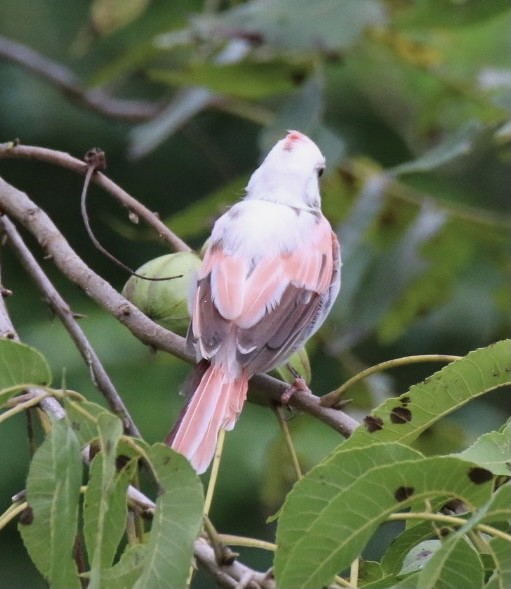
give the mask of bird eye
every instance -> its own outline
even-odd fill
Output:
[[[319,169],[318,167],[317,174],[318,178],[320,178],[322,176],[325,169],[324,167],[320,167]]]

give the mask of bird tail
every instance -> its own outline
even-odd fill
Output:
[[[244,374],[236,378],[230,377],[222,365],[211,364],[204,372],[204,368],[199,365],[198,369],[203,372],[200,382],[185,408],[177,423],[164,441],[175,450],[185,456],[200,475],[208,468],[215,451],[218,435],[221,429],[231,430],[234,426],[240,413],[246,398],[248,386],[248,380]]]

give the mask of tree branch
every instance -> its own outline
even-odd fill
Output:
[[[142,437],[122,400],[109,377],[100,360],[81,328],[78,324],[72,311],[53,285],[36,260],[24,242],[13,223],[4,215],[0,220],[0,232],[4,232],[7,237],[12,248],[27,272],[42,293],[44,298],[59,318],[71,337],[90,370],[93,382],[97,388],[104,396],[113,412],[122,420],[125,432],[136,437]]]
[[[71,70],[64,66],[45,57],[28,47],[0,35],[0,57],[18,65],[37,75],[41,78],[49,82],[68,98],[78,106],[110,118],[135,122],[149,120],[156,116],[164,106],[164,101],[154,103],[142,100],[121,99],[114,97],[102,89],[88,89],[84,88]]]
[[[43,249],[65,276],[84,291],[95,302],[128,328],[139,340],[157,349],[163,350],[190,363],[195,363],[195,357],[187,348],[183,338],[163,328],[154,322],[120,294],[106,281],[90,269],[74,251],[48,216],[23,193],[0,178],[0,209],[15,219],[34,235]],[[317,418],[346,437],[358,426],[358,422],[341,411],[321,406],[319,397],[305,391],[296,391],[291,398],[290,405]],[[253,389],[250,399],[263,405],[280,401],[282,394],[288,390],[287,384],[267,375],[258,375],[252,379]]]
[[[122,205],[142,219],[158,233],[159,237],[165,240],[173,250],[190,252],[191,248],[168,228],[154,213],[130,195],[101,172],[96,172],[92,177],[92,181],[110,194]],[[89,167],[86,163],[73,157],[67,153],[45,148],[21,145],[13,142],[0,144],[0,158],[10,158],[36,160],[62,167],[78,173],[85,176]]]

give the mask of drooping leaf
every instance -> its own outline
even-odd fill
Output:
[[[156,444],[148,449],[147,453],[156,475],[160,491],[147,545],[147,554],[141,574],[133,589],[151,589],[155,587],[185,587],[193,553],[193,542],[197,537],[201,527],[203,514],[203,492],[200,480],[186,459],[163,444]]]
[[[25,344],[6,338],[0,338],[0,405],[17,392],[31,386],[46,386],[50,384],[51,380],[51,374],[50,369],[45,359],[39,351]]]
[[[81,585],[73,555],[78,519],[78,506],[82,476],[82,467],[80,445],[72,429],[63,421],[56,421],[46,439],[36,452],[30,466],[27,482],[27,499],[32,515],[21,521],[18,527],[24,543],[34,563],[43,576],[47,579],[51,588],[58,589],[65,587],[71,589],[80,589]]]
[[[147,554],[147,544],[137,544],[128,546],[118,562],[112,567],[101,571],[102,585],[103,589],[125,589],[128,587],[133,587],[137,579],[139,578],[143,568]]]
[[[420,500],[454,496],[460,498],[472,509],[484,504],[491,494],[491,477],[482,481],[473,475],[473,466],[457,458],[445,457],[405,459],[392,464],[377,464],[354,478],[351,472],[346,485],[338,486],[339,472],[359,461],[354,458],[362,453],[374,457],[382,452],[382,447],[393,448],[396,444],[388,444],[373,450],[372,446],[360,449],[351,457],[349,452],[335,454],[306,475],[289,494],[278,522],[275,573],[278,585],[285,587],[309,588],[327,585],[338,571],[346,568],[358,556],[380,524],[393,512],[399,511]],[[354,473],[360,467],[354,466]]]
[[[102,586],[101,571],[109,567],[112,563],[125,528],[127,513],[126,493],[136,462],[132,462],[118,474],[116,468],[117,446],[122,433],[122,424],[119,418],[106,412],[98,416],[97,420],[99,435],[99,451],[94,458],[90,466],[89,479],[84,499],[83,515],[84,519],[84,536],[90,563],[90,578],[89,585],[90,589],[98,589]]]

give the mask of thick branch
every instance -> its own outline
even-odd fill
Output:
[[[77,322],[73,313],[65,301],[54,287],[24,242],[13,223],[4,215],[0,220],[0,231],[6,234],[12,247],[26,271],[43,294],[45,300],[51,307],[59,318],[70,335],[86,363],[90,369],[93,382],[106,399],[112,411],[121,418],[126,433],[136,437],[141,437],[139,432],[127,409],[109,377],[100,360],[83,331]]]
[[[127,327],[139,340],[157,349],[163,350],[191,363],[195,363],[195,358],[186,348],[184,339],[156,324],[115,290],[110,284],[91,270],[72,249],[48,216],[30,200],[26,194],[11,186],[0,178],[0,209],[26,227],[37,239],[44,250],[52,259],[61,272],[70,280],[84,290],[88,296]],[[320,406],[319,397],[303,391],[296,391],[291,399],[290,405],[319,419],[345,436],[349,435],[359,423],[341,411]],[[282,395],[289,387],[286,383],[266,375],[258,375],[252,381],[258,391],[251,395],[252,400],[260,403],[279,402]]]
[[[161,102],[153,103],[141,100],[118,99],[101,89],[85,89],[70,69],[43,56],[26,46],[1,36],[0,37],[0,57],[11,62],[21,66],[49,82],[59,90],[67,97],[78,105],[110,118],[135,122],[149,120],[156,116],[165,105]]]
[[[191,251],[190,247],[170,230],[156,215],[103,174],[97,171],[92,177],[92,181],[114,197],[119,202],[130,211],[134,213],[150,226],[154,228],[162,239],[164,239],[175,251]],[[85,176],[89,167],[86,163],[73,157],[67,153],[40,147],[28,146],[12,143],[2,143],[0,147],[0,158],[11,158],[35,160],[53,164],[73,171]]]

